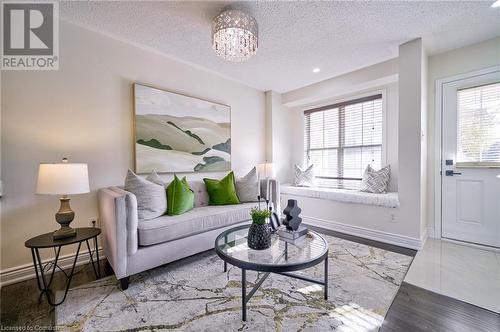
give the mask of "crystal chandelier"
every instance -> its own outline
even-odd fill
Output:
[[[222,11],[213,21],[212,26],[212,46],[217,55],[228,61],[235,62],[242,62],[247,60],[251,57],[256,54],[258,46],[258,25],[256,20],[248,14],[240,10],[227,9]]]

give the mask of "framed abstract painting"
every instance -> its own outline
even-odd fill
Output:
[[[139,84],[134,84],[135,114],[134,136],[135,154],[135,169],[137,173],[148,173],[154,170],[158,172],[196,172],[227,171],[231,169],[231,110],[229,106],[155,88]]]

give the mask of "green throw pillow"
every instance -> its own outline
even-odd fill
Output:
[[[194,193],[189,186],[185,177],[183,177],[181,181],[175,174],[173,181],[168,185],[167,190],[167,215],[179,215],[184,213],[192,209],[194,205]]]
[[[207,178],[203,179],[205,183],[209,196],[209,205],[220,205],[241,204],[236,193],[234,175],[232,171],[226,176],[220,180],[209,179]]]

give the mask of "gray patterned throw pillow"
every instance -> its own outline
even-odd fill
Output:
[[[138,219],[143,220],[152,219],[160,216],[166,213],[167,207],[166,191],[164,186],[142,178],[137,175],[130,170],[128,170],[125,182],[124,189],[132,193],[136,196],[137,201]]]
[[[162,180],[156,171],[157,170],[153,170],[146,178],[146,180],[166,187],[166,185],[164,181]]]
[[[308,187],[312,187],[315,185],[314,182],[314,173],[313,168],[313,164],[308,167],[305,170],[300,167],[297,165],[295,165],[295,173],[294,184],[295,186]]]
[[[258,179],[257,174],[255,166],[252,170],[243,177],[237,178],[235,182],[235,186],[238,198],[239,198],[240,202],[256,202],[258,194]]]
[[[360,191],[368,192],[373,193],[384,193],[386,192],[390,177],[390,164],[384,167],[377,171],[375,171],[369,164],[365,170],[362,180]]]

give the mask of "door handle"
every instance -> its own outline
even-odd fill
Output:
[[[463,173],[457,172],[452,171],[454,170],[446,170],[445,173],[446,176],[449,176],[460,175]]]

